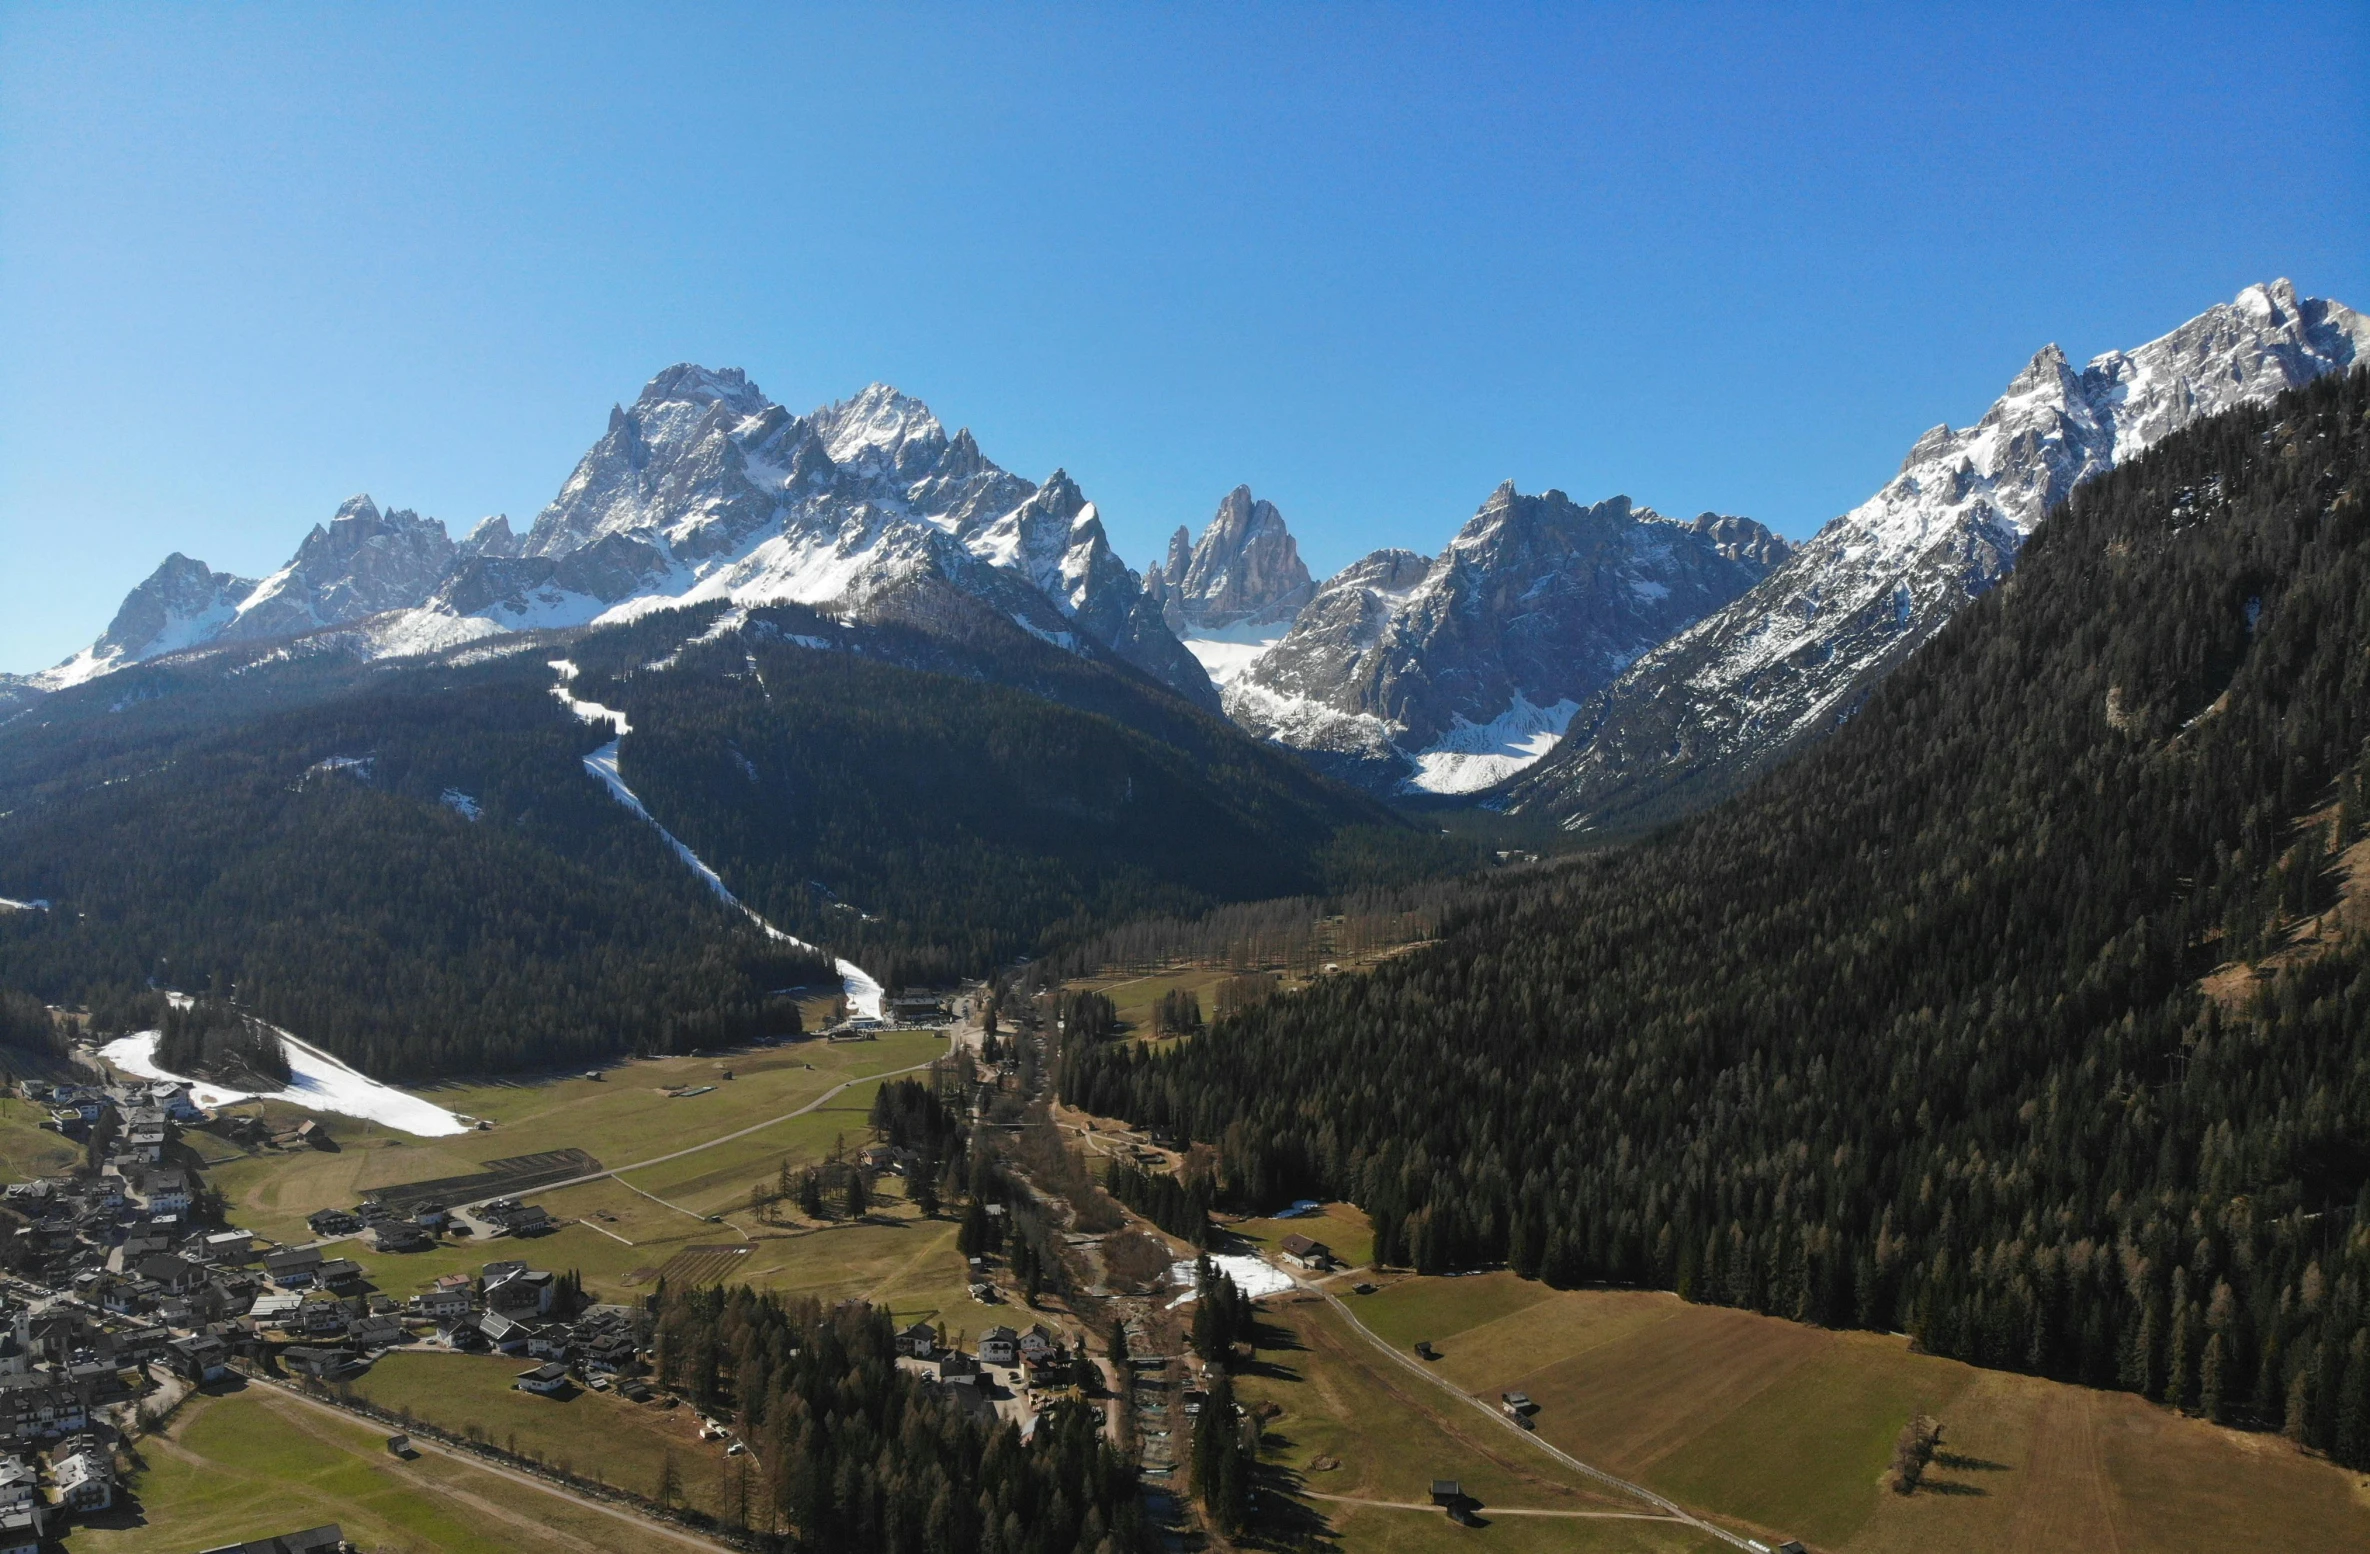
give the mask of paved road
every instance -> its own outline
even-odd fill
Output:
[[[1401,1366],[1477,1409],[1500,1426],[1579,1473],[1659,1507],[1674,1519],[1688,1524],[1736,1548],[1749,1550],[1753,1545],[1746,1538],[1716,1526],[1651,1490],[1590,1465],[1559,1449],[1533,1431],[1521,1429],[1489,1402],[1463,1390],[1433,1369],[1406,1354],[1371,1331],[1333,1291],[1294,1276],[1295,1286],[1316,1294],[1329,1303],[1355,1331]]]
[[[719,1550],[739,1554],[729,1546],[605,1501],[579,1494],[535,1476],[501,1467],[480,1457],[417,1434],[411,1439],[415,1449],[436,1453],[474,1469],[606,1515],[628,1525],[645,1536],[655,1536],[709,1554]],[[293,1388],[250,1378],[249,1384],[270,1387],[271,1394],[373,1429],[386,1429],[382,1423],[315,1398]]]
[[[532,1190],[537,1195],[584,1184],[680,1159],[764,1130],[819,1109],[854,1086],[927,1069],[932,1065],[926,1062],[842,1082],[805,1105],[765,1121],[663,1155],[543,1185]],[[500,1193],[453,1206],[458,1209],[470,1209],[514,1193]]]

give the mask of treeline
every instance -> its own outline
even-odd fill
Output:
[[[0,1069],[8,1066],[10,1054],[16,1054],[20,1063],[29,1058],[41,1063],[65,1057],[70,1047],[68,1037],[48,1008],[38,999],[14,989],[0,989],[0,1050]]]
[[[2231,1423],[2281,1430],[2351,1466],[2370,1466],[2370,943],[2325,913],[2341,883],[2324,864],[2362,840],[2370,703],[2370,374],[2359,372],[2194,427],[2081,489],[2034,534],[2011,581],[1965,609],[1835,736],[1732,802],[1635,848],[1505,882],[1444,921],[1438,945],[1258,1006],[1163,1054],[1115,1043],[1066,1052],[1060,1083],[1076,1105],[1213,1143],[1226,1200],[1261,1207],[1300,1195],[1354,1198],[1373,1215],[1379,1257],[1437,1271],[1502,1261],[1556,1283],[1621,1280],[1825,1325],[1907,1329],[1926,1351],[2149,1396]],[[2243,965],[2200,987],[2219,962],[2280,952],[2256,977]]]
[[[974,1422],[938,1385],[897,1369],[891,1316],[880,1308],[851,1303],[826,1311],[817,1303],[739,1287],[655,1295],[657,1368],[662,1381],[708,1410],[732,1417],[759,1468],[742,1504],[726,1506],[726,1518],[815,1554],[930,1554],[957,1549],[1007,1554],[1126,1554],[1151,1548],[1133,1469],[1101,1440],[1089,1405],[1056,1403],[1043,1411],[1028,1441],[1011,1424]]]

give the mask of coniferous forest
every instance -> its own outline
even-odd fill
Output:
[[[2370,1467],[2370,926],[2342,897],[2370,809],[2370,376],[2359,371],[2194,427],[2081,489],[2033,534],[2010,581],[1968,607],[1833,737],[1736,800],[1634,847],[1494,884],[1448,918],[1438,943],[1359,976],[1262,1002],[1157,1055],[1123,1043],[1073,1044],[1060,1083],[1074,1102],[1216,1144],[1225,1194],[1262,1209],[1299,1194],[1351,1197],[1372,1213],[1379,1257],[1437,1271],[1500,1261],[1553,1282],[1626,1281],[1820,1324],[1906,1330],[1928,1351],[2146,1395],[2295,1438]]]

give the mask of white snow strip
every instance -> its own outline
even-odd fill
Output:
[[[1577,703],[1567,698],[1543,708],[1533,705],[1518,692],[1506,711],[1487,724],[1474,725],[1460,716],[1455,726],[1426,750],[1411,755],[1417,771],[1404,785],[1408,790],[1442,794],[1460,794],[1486,789],[1535,763],[1551,751],[1579,708]]]
[[[624,712],[574,697],[568,689],[579,669],[567,659],[550,663],[562,680],[552,693],[585,722],[609,722],[620,736],[582,759],[586,770],[604,784],[615,799],[648,824],[687,867],[726,905],[739,910],[772,939],[815,953],[821,949],[774,927],[732,893],[716,872],[654,818],[618,772],[621,737],[631,732]],[[835,957],[834,968],[842,977],[844,994],[854,1014],[881,1019],[884,990],[879,982],[851,961]]]
[[[1213,1255],[1210,1259],[1216,1270],[1228,1276],[1243,1295],[1253,1299],[1279,1293],[1295,1287],[1292,1277],[1258,1257],[1246,1255]],[[1169,1275],[1170,1283],[1186,1287],[1186,1292],[1170,1302],[1171,1310],[1195,1300],[1199,1292],[1194,1286],[1197,1265],[1190,1260],[1172,1264]]]
[[[481,819],[481,806],[472,796],[461,790],[448,788],[440,796],[441,802],[471,822]]]
[[[420,1097],[373,1080],[307,1043],[280,1031],[293,1077],[289,1087],[275,1092],[244,1092],[171,1073],[155,1062],[155,1050],[162,1033],[150,1030],[121,1038],[102,1047],[100,1055],[120,1070],[146,1078],[189,1083],[195,1103],[207,1109],[256,1098],[282,1101],[312,1110],[364,1118],[422,1137],[456,1135],[470,1130],[452,1113]]]
[[[0,896],[0,910],[13,911],[45,911],[50,909],[51,903],[45,899],[18,900]]]
[[[1199,661],[1214,684],[1223,689],[1251,667],[1288,634],[1289,622],[1257,625],[1244,624],[1180,638],[1181,643]]]

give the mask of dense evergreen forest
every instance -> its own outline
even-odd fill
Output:
[[[1048,1406],[1026,1443],[1013,1425],[976,1423],[934,1383],[897,1370],[891,1318],[885,1309],[850,1303],[826,1312],[817,1303],[741,1288],[659,1293],[657,1304],[658,1373],[665,1383],[709,1411],[732,1417],[759,1467],[727,1510],[761,1533],[787,1526],[794,1547],[817,1554],[932,1554],[971,1549],[984,1554],[1130,1554],[1151,1548],[1133,1469],[1099,1438],[1091,1405],[1075,1403]]]
[[[1499,1260],[1557,1283],[1629,1280],[1816,1323],[1907,1330],[1928,1351],[2157,1397],[2225,1421],[2283,1430],[2353,1466],[2370,1466],[2370,934],[2331,860],[2362,837],[2370,711],[2370,376],[2360,371],[2195,427],[2080,490],[2034,534],[2013,577],[1938,635],[1835,737],[1732,802],[1636,847],[1501,883],[1444,923],[1441,941],[1376,970],[1261,1003],[1158,1056],[1120,1042],[1071,1049],[1060,1082],[1072,1101],[1217,1144],[1224,1191],[1243,1206],[1338,1194],[1369,1208],[1381,1258],[1437,1271]]]
[[[304,701],[210,733],[193,733],[178,715],[144,746],[121,734],[97,757],[73,743],[22,776],[17,805],[0,823],[0,869],[14,889],[53,900],[52,911],[0,913],[0,982],[55,1000],[120,1006],[122,990],[154,986],[235,990],[239,1006],[384,1076],[405,1077],[569,1063],[633,1048],[669,1051],[795,1027],[795,1007],[767,992],[828,977],[824,963],[765,938],[703,890],[658,839],[582,771],[586,731],[548,695],[549,671],[516,663],[372,678],[336,698]]]

